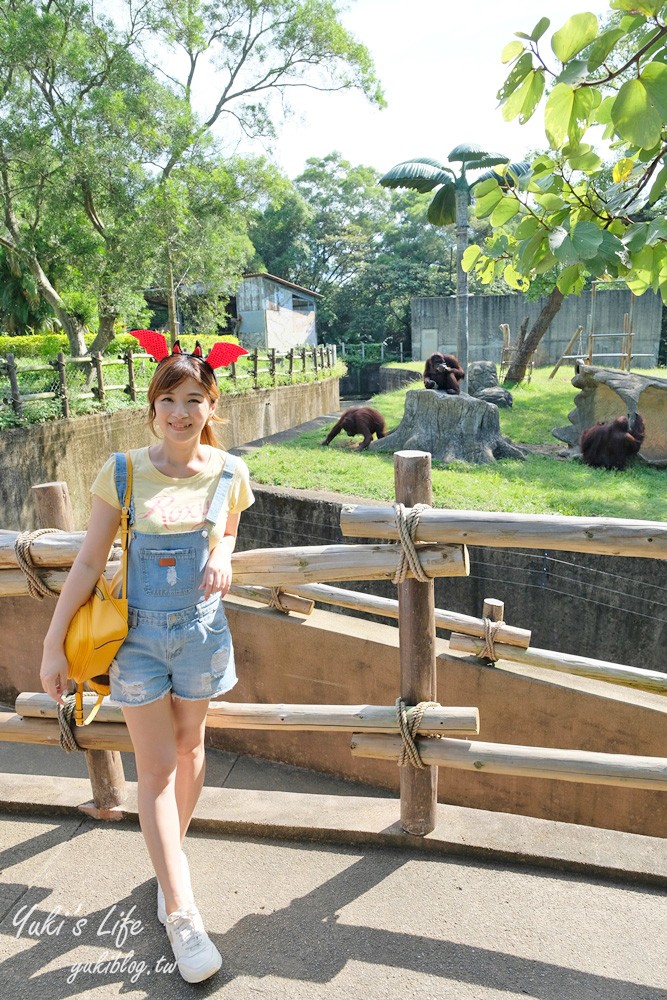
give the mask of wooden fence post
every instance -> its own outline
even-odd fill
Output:
[[[400,684],[401,698],[407,706],[413,706],[422,701],[436,700],[434,585],[432,580],[422,583],[414,579],[409,579],[398,585],[400,665]],[[409,765],[400,769],[401,825],[406,832],[422,836],[432,831],[435,824],[438,767],[428,766],[422,770]],[[397,501],[410,508],[419,503],[432,504],[431,457],[428,452],[412,451],[398,451],[394,456],[395,489]]]
[[[252,353],[253,373],[254,387],[257,388],[258,386],[258,376],[259,354],[258,348],[255,348]]]
[[[125,359],[128,371],[128,383],[126,390],[132,401],[136,401],[137,394],[136,389],[136,383],[134,371],[134,365],[133,352],[129,348],[125,355]]]
[[[291,384],[293,382],[294,360],[294,348],[291,348],[289,352],[288,359],[289,357],[288,366],[288,372]]]
[[[97,818],[122,818],[122,813],[116,811],[126,797],[125,781],[121,756],[118,751],[100,750],[83,750],[85,757],[92,788],[93,802],[80,807],[87,813]],[[54,527],[69,532],[74,531],[74,519],[68,489],[66,482],[55,482],[32,486],[32,494],[34,498],[39,527]]]
[[[105,395],[102,364],[102,356],[101,352],[96,352],[93,356],[93,361],[96,372],[96,376],[98,385],[96,390],[93,390],[99,402],[103,407],[105,400]]]
[[[59,391],[61,399],[61,406],[63,417],[68,418],[70,414],[66,380],[65,356],[63,352],[59,352],[55,361],[51,362],[57,370],[59,385]]]
[[[15,413],[20,416],[22,412],[22,403],[18,381],[15,358],[13,353],[8,353],[6,360],[7,370],[11,388],[11,402]]]

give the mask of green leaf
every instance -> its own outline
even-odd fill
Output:
[[[402,187],[414,189],[422,193],[427,192],[441,184],[451,183],[455,177],[455,173],[437,161],[425,158],[401,162],[390,169],[380,180],[380,184],[387,187],[398,188]]]
[[[526,216],[519,224],[516,230],[515,235],[517,240],[524,241],[531,237],[541,228],[538,220],[533,216]]]
[[[437,226],[445,226],[456,222],[456,195],[454,185],[450,182],[443,185],[433,198],[427,210],[427,218],[430,223]]]
[[[563,269],[557,280],[557,287],[565,296],[572,293],[578,281],[583,281],[583,276],[581,273],[581,266],[577,264],[573,264]]]
[[[558,262],[556,257],[550,252],[548,252],[535,263],[534,268],[536,274],[539,275],[546,273],[556,266]]]
[[[472,269],[482,253],[482,248],[474,243],[466,248],[461,260],[461,264],[463,271],[467,273]]]
[[[505,196],[498,204],[493,211],[490,218],[491,225],[495,228],[501,227],[516,215],[520,210],[520,204],[517,199],[511,196]]]
[[[550,25],[550,19],[546,17],[542,17],[537,23],[530,36],[530,40],[537,42],[542,36]]]
[[[583,171],[587,173],[592,173],[600,169],[603,165],[602,161],[598,155],[592,150],[587,151],[568,157],[568,162],[574,170]]]
[[[654,104],[642,78],[629,79],[621,86],[612,108],[611,117],[617,133],[625,141],[641,148],[653,146],[659,140],[663,123],[662,118]]]
[[[583,221],[577,224],[571,232],[570,237],[574,248],[579,258],[583,260],[595,257],[603,241],[603,232],[595,223]]]
[[[503,271],[503,277],[506,283],[513,289],[521,291],[526,287],[527,283],[524,277],[515,270],[512,264],[507,264]]]
[[[628,226],[624,235],[622,241],[629,251],[633,253],[637,252],[643,248],[646,242],[648,231],[648,223],[636,223]]]
[[[618,41],[627,34],[621,27],[616,27],[603,32],[595,41],[590,50],[588,60],[588,69],[591,73],[602,65]]]
[[[555,194],[549,193],[548,192],[536,196],[535,200],[546,212],[550,213],[558,211],[565,207],[565,203],[562,198]]]
[[[667,182],[667,165],[663,165],[663,166],[655,178],[650,191],[649,198],[649,204],[653,204],[660,196],[665,189]]]
[[[503,233],[496,233],[492,239],[487,242],[486,252],[488,257],[496,260],[506,255],[509,245],[509,238]]]
[[[519,261],[522,273],[528,273],[533,266],[536,260],[544,253],[547,242],[547,232],[541,228],[535,234],[522,244],[519,250]]]
[[[502,63],[507,63],[511,62],[525,51],[525,46],[519,41],[510,41],[504,48],[501,55],[501,59]]]
[[[610,6],[612,9],[629,11],[633,13],[639,13],[645,16],[651,16],[657,14],[662,7],[664,0],[610,0]]]
[[[557,82],[565,83],[575,87],[587,78],[588,74],[588,65],[586,60],[571,60],[565,67],[557,79]]]
[[[640,78],[643,82],[646,88],[650,98],[655,107],[662,117],[663,123],[667,117],[667,65],[659,61],[652,61],[645,66],[641,73]]]
[[[566,63],[594,40],[598,32],[598,22],[596,16],[590,13],[574,14],[561,29],[554,33],[551,40],[552,50],[562,63]]]
[[[473,196],[478,199],[484,196],[494,189],[499,189],[499,185],[498,181],[495,177],[491,177],[479,182],[472,184],[471,188]]]
[[[519,115],[522,124],[529,119],[541,97],[544,89],[544,71],[531,71],[522,83],[507,100],[503,105],[502,110],[503,118],[509,122]]]
[[[531,52],[525,52],[517,61],[504,83],[502,87],[497,94],[498,102],[503,103],[509,97],[522,82],[528,74],[533,68],[533,61]]]
[[[646,241],[647,245],[652,245],[658,242],[662,242],[667,241],[667,220],[660,218],[656,218],[649,223]]]
[[[551,146],[555,148],[560,147],[567,135],[570,120],[574,104],[574,90],[566,84],[556,84],[547,98],[545,113],[545,130]]]
[[[504,198],[500,187],[496,186],[496,188],[488,193],[484,196],[476,201],[475,210],[475,214],[477,218],[484,218],[491,215],[497,204]]]

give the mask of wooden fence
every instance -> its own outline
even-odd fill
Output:
[[[100,352],[78,358],[66,358],[62,351],[55,359],[42,364],[18,365],[13,354],[8,353],[5,359],[0,358],[0,377],[7,382],[0,398],[0,404],[11,408],[17,416],[22,416],[25,403],[57,400],[60,417],[69,417],[71,404],[75,400],[96,400],[104,409],[109,394],[123,392],[134,402],[147,392],[148,383],[153,372],[152,360],[149,355],[130,350],[116,358],[103,357]],[[216,375],[219,381],[230,380],[235,389],[258,388],[264,377],[274,386],[280,381],[293,382],[296,377],[318,379],[331,371],[336,364],[337,354],[335,345],[322,345],[318,347],[294,348],[284,354],[272,348],[262,352],[256,348],[241,360],[217,371]],[[68,372],[79,367],[88,373],[85,387],[79,390],[68,385]],[[25,385],[25,377],[42,376],[45,384],[50,387],[37,390]],[[151,362],[147,373],[138,378],[136,365]],[[113,382],[105,378],[104,369],[114,368]],[[118,370],[122,365],[127,373],[122,383],[118,381]]]
[[[609,552],[623,556],[667,558],[667,526],[658,522],[595,518],[562,518],[426,509],[412,528],[414,549],[404,536],[414,505],[431,503],[430,454],[400,451],[394,455],[397,499],[407,519],[400,527],[394,507],[348,505],[340,512],[343,535],[382,538],[380,544],[321,546],[235,552],[232,561],[235,589],[247,597],[309,612],[314,600],[351,602],[377,614],[379,600],[325,586],[324,582],[394,577],[407,549],[412,566],[397,584],[398,602],[383,602],[384,611],[399,620],[400,692],[413,742],[404,732],[394,706],[248,705],[211,702],[207,723],[212,726],[352,732],[352,755],[398,760],[405,751],[421,754],[421,766],[400,767],[401,825],[408,834],[425,835],[435,827],[437,765],[494,773],[541,777],[667,791],[667,758],[485,743],[455,738],[480,732],[477,708],[424,707],[436,698],[435,625],[455,630],[449,646],[476,653],[488,661],[502,657],[565,670],[667,694],[667,675],[530,648],[530,632],[504,624],[501,602],[486,601],[482,619],[434,610],[433,577],[468,575],[467,543],[570,551]],[[124,783],[118,750],[131,750],[130,738],[114,706],[105,706],[99,720],[75,733],[86,753],[98,816],[121,804]],[[59,590],[84,536],[70,530],[64,483],[35,488],[40,523],[64,530],[36,538],[30,546],[31,561],[47,584]],[[59,744],[54,702],[42,695],[20,695],[15,712],[0,714],[0,740]],[[0,597],[28,592],[14,549],[17,532],[0,531]],[[116,565],[112,558],[107,571],[112,574]]]

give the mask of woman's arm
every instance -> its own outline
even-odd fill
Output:
[[[227,517],[224,535],[209,555],[202,583],[199,589],[204,591],[204,600],[208,599],[212,593],[220,592],[223,597],[228,593],[232,580],[231,557],[235,546],[240,518],[240,513],[230,513]]]
[[[65,637],[70,623],[76,612],[89,598],[107,563],[109,552],[120,523],[120,511],[98,497],[94,495],[89,525],[80,550],[67,576],[44,641],[40,677],[44,690],[55,700],[62,704],[62,695],[66,689],[68,667],[64,652]]]

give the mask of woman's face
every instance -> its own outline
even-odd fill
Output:
[[[198,440],[212,413],[214,407],[200,382],[191,377],[187,377],[176,386],[164,391],[155,398],[155,422],[164,440],[176,442],[188,442],[194,438]]]

